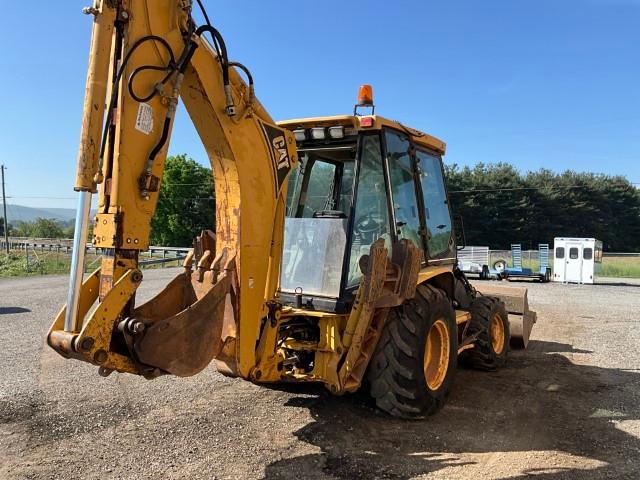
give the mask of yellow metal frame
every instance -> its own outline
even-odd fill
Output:
[[[289,130],[293,130],[301,128],[322,127],[326,127],[343,125],[356,131],[370,131],[380,130],[386,127],[397,129],[403,131],[409,136],[411,141],[443,155],[446,153],[446,143],[439,139],[433,136],[412,128],[408,127],[397,121],[376,115],[366,116],[359,116],[341,115],[339,116],[314,117],[299,119],[294,119],[279,121],[278,125]],[[363,127],[363,119],[371,119],[372,123]]]
[[[123,22],[124,33],[121,58],[144,37],[154,35],[165,40],[177,59],[185,48],[183,37],[189,22],[191,3],[178,0],[101,0],[97,4],[91,54],[91,66],[85,105],[84,124],[76,186],[79,190],[93,190],[100,183],[97,221],[94,231],[94,243],[102,248],[113,249],[115,255],[105,259],[99,276],[101,309],[126,278],[128,270],[137,266],[136,256],[126,251],[145,251],[149,246],[150,223],[158,200],[159,190],[142,195],[137,180],[145,169],[149,154],[160,140],[165,119],[173,120],[172,114],[179,96],[183,101],[208,154],[213,170],[216,195],[216,252],[227,250],[237,252],[238,305],[230,314],[236,323],[236,331],[243,334],[237,338],[237,374],[248,378],[256,363],[256,348],[262,320],[269,312],[265,301],[275,297],[280,274],[286,184],[282,184],[281,171],[287,173],[297,161],[294,137],[288,130],[278,127],[235,70],[230,70],[231,94],[238,111],[235,117],[227,115],[221,64],[211,46],[200,37],[192,36],[197,48],[183,76],[176,75],[159,94],[141,105],[130,95],[127,83],[136,69],[143,65],[165,66],[169,62],[168,51],[157,41],[148,41],[138,46],[122,74],[116,101],[117,111],[102,165],[102,171],[98,171],[98,147],[101,143],[103,111],[98,107],[106,103],[109,73],[114,71],[115,43],[112,39],[115,18]],[[133,296],[133,291],[122,291],[124,303],[111,306],[102,320],[87,320],[100,322],[100,338],[110,332]],[[134,87],[138,94],[154,91],[164,72],[136,76]],[[152,165],[152,175],[161,179],[169,144],[167,140]],[[109,366],[120,370],[137,371],[129,364],[115,362]],[[83,287],[80,303],[98,300]],[[55,328],[62,331],[56,320]]]
[[[283,247],[286,176],[298,161],[293,130],[302,127],[342,125],[355,131],[375,131],[389,126],[406,132],[413,142],[444,155],[447,145],[437,138],[380,116],[338,116],[290,120],[276,124],[234,68],[230,70],[230,94],[239,113],[229,115],[221,62],[211,46],[201,37],[190,35],[197,48],[185,69],[160,88],[158,83],[166,71],[136,76],[132,88],[140,94],[158,91],[150,100],[140,104],[130,93],[128,82],[141,66],[166,66],[170,60],[169,48],[178,59],[185,48],[191,20],[191,2],[182,0],[97,0],[76,185],[76,190],[93,191],[99,185],[99,202],[94,231],[94,244],[111,252],[103,261],[102,267],[86,280],[80,292],[80,331],[63,332],[64,308],[49,332],[49,343],[61,353],[99,365],[107,370],[143,373],[133,359],[110,350],[115,328],[133,309],[133,300],[141,279],[136,253],[148,249],[151,220],[157,205],[159,191],[152,188],[141,190],[138,180],[147,169],[150,152],[161,142],[163,124],[168,121],[170,138],[177,101],[181,98],[202,141],[211,164],[216,195],[215,253],[234,252],[236,260],[225,313],[224,360],[228,373],[259,382],[290,380],[323,381],[334,393],[357,390],[389,308],[412,296],[416,284],[431,282],[453,294],[452,267],[426,267],[419,271],[417,262],[399,271],[411,272],[411,286],[388,264],[386,251],[372,249],[372,268],[356,295],[356,301],[350,313],[343,315],[284,308],[276,302]],[[314,349],[316,356],[313,372],[295,372],[285,379],[282,372],[283,353],[277,331],[284,320],[297,315],[317,318],[321,340],[315,345],[291,342],[283,346],[293,349]],[[102,163],[98,162],[105,102],[113,91],[117,92],[114,117]],[[161,179],[170,142],[165,142],[150,167],[151,177]],[[124,67],[119,85],[108,85],[120,62],[136,45],[136,50]],[[116,52],[114,23],[117,19],[122,25],[121,51]],[[138,44],[148,35],[163,39],[165,43],[154,40]]]

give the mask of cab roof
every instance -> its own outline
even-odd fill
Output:
[[[338,115],[340,116],[316,117],[286,120],[277,122],[278,126],[291,130],[303,128],[336,126],[341,125],[361,131],[379,130],[385,127],[391,128],[402,131],[410,137],[413,142],[435,151],[441,154],[445,154],[446,150],[446,143],[435,137],[415,129],[408,127],[397,121],[388,119],[377,115],[360,116],[348,115]],[[364,121],[372,124],[370,126],[363,126],[363,119],[372,119]]]

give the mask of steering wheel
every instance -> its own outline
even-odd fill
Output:
[[[371,234],[379,232],[382,230],[384,223],[381,214],[374,214],[370,212],[359,217],[356,222],[355,226],[356,230],[362,234]]]

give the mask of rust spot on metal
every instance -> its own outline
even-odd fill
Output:
[[[76,334],[68,332],[55,330],[51,332],[47,340],[49,345],[56,351],[63,356],[67,358],[71,357],[74,353],[73,346],[73,341],[76,335]]]

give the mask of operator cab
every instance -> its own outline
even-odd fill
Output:
[[[441,159],[446,147],[440,140],[381,117],[353,115],[295,120],[280,122],[280,126],[293,130],[297,143],[299,162],[297,168],[289,175],[280,288],[280,295],[285,304],[302,304],[303,308],[340,313],[345,312],[362,277],[359,262],[362,256],[368,254],[371,244],[382,237],[390,253],[393,244],[403,238],[408,239],[423,251],[423,269],[455,262],[455,245]]]

